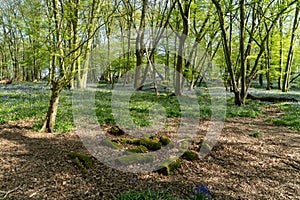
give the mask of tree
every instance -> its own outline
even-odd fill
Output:
[[[289,51],[287,61],[284,75],[284,79],[282,88],[282,92],[287,92],[289,87],[290,75],[291,75],[293,58],[294,56],[294,51],[296,40],[296,33],[298,29],[299,23],[299,17],[300,5],[300,1],[298,0],[296,6],[295,14],[292,31],[292,36],[291,38]]]
[[[183,0],[182,4],[181,0],[177,0],[177,2],[182,20],[183,29],[181,34],[179,38],[179,42],[177,60],[176,66],[175,85],[175,93],[178,97],[182,95],[182,75],[183,69],[184,53],[185,43],[189,33],[190,25],[189,27],[190,21],[190,12],[192,0]]]
[[[52,0],[52,2],[47,2],[48,11],[49,11],[51,18],[47,20],[53,23],[52,38],[52,43],[50,43],[52,48],[52,69],[52,73],[55,74],[52,80],[51,84],[52,86],[51,91],[51,95],[47,113],[43,126],[40,131],[45,132],[53,133],[54,129],[59,100],[62,90],[67,87],[72,79],[74,79],[74,63],[80,58],[76,55],[79,49],[77,42],[78,35],[76,26],[78,22],[78,10],[71,6],[78,5],[79,1],[73,0],[66,2],[59,0]]]
[[[231,50],[231,40],[228,39],[228,33],[225,22],[225,13],[219,1],[213,0],[212,1],[216,8],[218,15],[222,39],[223,49],[225,59],[228,72],[229,73],[233,92],[235,97],[235,105],[244,105],[247,94],[247,91],[252,81],[255,77],[258,71],[258,67],[262,57],[266,50],[266,43],[270,34],[281,15],[288,10],[291,6],[297,2],[297,0],[291,2],[286,6],[277,8],[274,2],[267,4],[258,4],[258,2],[252,2],[249,4],[245,4],[247,9],[243,9],[245,3],[241,0],[238,2],[238,6],[240,14],[239,21],[240,34],[239,36],[240,40],[239,47],[240,53],[235,63],[239,63],[240,67],[234,66],[233,57],[233,53]],[[248,61],[245,69],[245,59],[249,59],[252,57],[254,61]],[[251,23],[245,23],[245,20],[251,20]],[[247,46],[242,45],[248,39]],[[253,48],[253,42],[255,42],[256,49]],[[248,35],[246,40],[245,33]],[[244,12],[246,13],[246,17],[244,16]],[[254,52],[256,56],[252,56]]]

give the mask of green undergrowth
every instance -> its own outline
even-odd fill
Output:
[[[282,103],[278,105],[279,110],[282,112],[283,112],[283,114],[275,118],[268,118],[267,120],[272,122],[277,125],[280,125],[289,127],[290,129],[300,131],[300,104],[298,103]]]
[[[50,99],[50,88],[44,84],[38,83],[24,83],[20,84],[13,84],[6,87],[1,86],[0,95],[0,124],[6,123],[10,121],[29,120],[34,120],[37,122],[33,125],[33,129],[37,131],[41,128],[43,123],[43,119],[45,118]],[[57,115],[57,119],[55,127],[55,131],[58,133],[63,133],[71,131],[74,127],[73,117],[72,113],[71,104],[71,92],[64,91],[61,96]]]
[[[125,194],[122,194],[118,197],[116,198],[115,196],[114,200],[150,200],[179,200],[179,199],[168,194],[169,193],[168,190],[161,192],[154,192],[149,189],[148,190],[140,192],[129,192]]]
[[[264,114],[263,109],[263,108],[267,106],[269,104],[256,100],[247,100],[245,105],[241,106],[240,106],[233,105],[234,100],[231,97],[228,101],[228,103],[226,109],[226,116],[227,118],[236,117],[246,117],[255,118],[263,114]]]
[[[112,105],[122,105],[122,103],[127,102],[129,106],[124,108],[115,110],[120,114],[126,109],[129,111],[123,113],[127,121],[117,120],[119,125],[126,125],[129,119],[134,124],[138,126],[145,127],[151,125],[153,118],[161,119],[170,118],[178,118],[182,116],[179,98],[168,93],[160,93],[159,97],[153,92],[147,92],[143,91],[133,92],[129,98],[121,96],[114,97],[112,91],[107,88],[97,88],[95,99],[96,114],[99,124],[115,125],[116,121],[113,112]],[[25,120],[32,119],[36,121],[33,127],[36,131],[41,128],[46,114],[50,98],[50,87],[43,83],[22,83],[20,84],[14,84],[7,86],[0,86],[0,123],[6,123],[10,121]],[[248,117],[255,118],[263,114],[264,107],[270,104],[255,100],[247,100],[245,105],[240,107],[235,105],[233,97],[228,97],[225,110],[222,104],[213,104],[209,94],[206,91],[198,93],[192,97],[182,97],[182,101],[195,98],[199,104],[199,113],[194,110],[188,110],[187,115],[193,117],[199,117],[203,119],[209,119],[217,113],[217,116],[226,115],[226,118],[239,117]],[[68,91],[63,91],[59,105],[55,129],[56,133],[64,133],[73,130],[75,125],[73,120],[72,105],[72,92]],[[272,120],[275,124],[288,126],[295,130],[299,130],[299,107],[293,108],[288,105],[280,104],[280,108],[285,114],[277,119]],[[263,91],[259,91],[260,95],[263,95]],[[169,141],[160,141],[162,143]]]

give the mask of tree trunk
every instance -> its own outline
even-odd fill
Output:
[[[282,88],[283,71],[283,55],[284,57],[283,52],[283,20],[281,16],[279,20],[280,37],[280,59],[279,70],[278,85],[278,89],[281,90]]]
[[[182,77],[183,77],[182,73],[184,57],[184,53],[185,43],[187,38],[189,34],[190,13],[191,2],[193,1],[189,0],[184,0],[184,6],[182,6],[181,1],[178,0],[177,2],[179,6],[179,8],[183,22],[183,30],[180,37],[178,51],[177,61],[176,65],[175,80],[175,94],[176,96],[180,96],[182,95],[183,83]]]
[[[146,15],[148,3],[148,0],[143,0],[142,3],[142,10],[141,19],[138,32],[137,34],[136,43],[136,68],[135,73],[134,88],[136,89],[140,88],[141,84],[141,73],[143,61],[143,57],[145,52],[144,39],[145,30],[146,24]]]
[[[241,89],[240,98],[241,102],[238,103],[244,104],[245,103],[246,95],[246,70],[245,57],[245,53],[244,51],[245,47],[244,43],[245,37],[245,15],[244,4],[244,0],[240,0],[240,45],[241,63]]]
[[[62,86],[60,82],[58,81],[53,81],[52,84],[52,90],[51,97],[48,109],[47,115],[42,128],[41,128],[40,132],[54,133],[54,130],[56,118],[58,107],[59,99],[61,94],[62,88]]]
[[[271,60],[270,55],[271,55],[270,48],[270,36],[268,32],[267,35],[266,46],[265,57],[265,61],[266,71],[266,75],[267,85],[266,90],[271,90],[272,84],[271,79],[270,66],[271,68],[270,63],[270,58]]]
[[[297,1],[296,9],[295,14],[294,22],[293,25],[292,34],[288,56],[285,72],[284,76],[284,80],[282,88],[282,92],[287,92],[289,88],[290,74],[291,76],[293,58],[294,56],[294,51],[297,35],[296,37],[297,28],[298,30],[299,20],[300,2],[300,1]]]
[[[240,94],[239,90],[237,86],[237,80],[236,82],[235,72],[233,68],[231,56],[230,47],[227,36],[226,31],[224,16],[224,14],[220,4],[219,1],[215,0],[212,0],[217,10],[218,14],[221,31],[222,37],[223,46],[226,63],[230,77],[231,82],[234,95],[235,95],[235,104],[240,106],[241,105],[244,103],[241,101]]]

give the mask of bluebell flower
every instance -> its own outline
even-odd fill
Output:
[[[195,187],[193,191],[194,195],[194,200],[203,200],[212,199],[211,192],[210,190],[205,187],[205,185],[201,184],[203,185],[197,186],[196,189]]]

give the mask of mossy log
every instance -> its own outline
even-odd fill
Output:
[[[139,145],[143,145],[144,146],[148,149],[152,151],[160,150],[162,146],[162,145],[159,141],[148,138],[144,138],[139,141]]]
[[[170,160],[162,162],[161,165],[160,169],[155,172],[157,172],[166,176],[170,175],[171,172],[181,167],[181,161],[178,157],[177,159]]]
[[[125,134],[125,132],[117,126],[112,126],[108,131],[109,134],[116,136],[120,136]]]
[[[117,138],[110,140],[115,143],[122,144],[126,144],[139,145],[140,140],[138,139],[134,139],[120,138]]]
[[[109,147],[113,149],[120,149],[123,147],[116,142],[110,140],[106,138],[104,139],[100,142],[101,145]]]
[[[246,99],[257,100],[268,102],[300,102],[300,100],[296,99],[297,98],[287,97],[279,97],[271,96],[273,97],[269,96],[255,96],[251,94],[248,94]]]
[[[8,79],[3,79],[5,80],[2,80],[1,79],[0,84],[4,84],[4,85],[8,84],[12,84],[12,80]]]
[[[135,148],[129,149],[128,148],[127,152],[134,153],[147,153],[148,150],[145,146],[141,145]]]
[[[125,165],[129,165],[137,163],[143,163],[152,162],[154,161],[154,157],[152,155],[138,154],[131,154],[117,158],[117,162],[120,164]]]
[[[190,150],[186,150],[188,151],[185,151],[183,155],[180,157],[186,160],[191,161],[199,160],[199,156],[197,152]]]
[[[168,137],[164,136],[161,136],[159,142],[160,140],[160,143],[164,146],[165,146],[171,143],[171,141]]]
[[[86,155],[78,153],[71,151],[71,153],[70,151],[68,155],[82,170],[83,168],[84,173],[87,174],[88,174],[88,169],[92,168],[93,162],[92,158]]]

